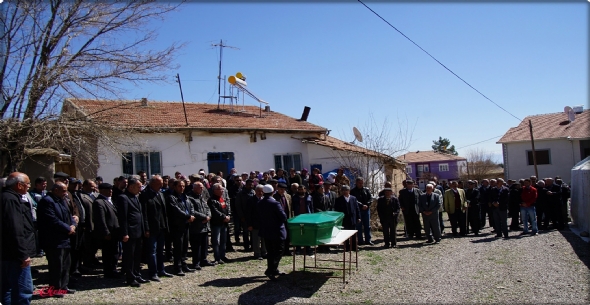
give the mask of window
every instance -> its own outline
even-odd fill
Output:
[[[419,173],[423,172],[423,165],[419,165],[415,166],[417,167],[417,172]]]
[[[406,168],[406,172],[407,174],[411,174],[412,172],[412,166],[410,165],[409,164]]]
[[[122,163],[122,170],[124,176],[134,175],[141,171],[145,171],[150,178],[153,175],[162,173],[161,160],[161,156],[160,152],[131,152],[123,154]]]
[[[287,172],[289,168],[295,168],[295,170],[300,170],[302,169],[301,158],[301,154],[287,154],[283,155],[274,155],[274,159],[275,169],[281,168],[287,170]]]
[[[439,164],[439,172],[444,172],[449,171],[449,168],[448,163],[444,163],[446,164]]]
[[[429,172],[429,165],[427,164],[425,164],[423,168],[423,172]]]
[[[550,164],[551,164],[550,154],[550,150],[536,150],[535,153],[536,161],[537,165]],[[534,165],[532,151],[527,151],[527,157],[528,165]]]

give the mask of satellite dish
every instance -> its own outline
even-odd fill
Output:
[[[355,137],[355,141],[351,142],[354,144],[354,143],[357,139],[360,143],[361,142],[363,141],[363,138],[361,132],[355,127],[353,127],[353,132]]]

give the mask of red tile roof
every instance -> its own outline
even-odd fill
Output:
[[[578,114],[573,122],[569,122],[567,115],[563,112],[528,116],[516,127],[511,127],[497,143],[504,143],[526,141],[530,141],[529,120],[531,120],[533,127],[533,134],[535,139],[555,139],[571,137],[573,139],[585,139],[590,138],[590,110],[586,110]]]
[[[233,106],[233,113],[228,105],[222,105],[219,110],[217,104],[195,103],[185,103],[188,125],[187,127],[182,103],[174,102],[148,101],[147,106],[143,106],[141,101],[76,100],[75,100],[70,98],[64,105],[63,112],[71,111],[73,107],[78,109],[93,120],[113,124],[123,127],[151,129],[172,128],[185,128],[209,130],[256,130],[280,132],[306,132],[325,133],[328,129],[305,121],[301,121],[283,114],[274,111],[266,112],[262,108],[262,118],[260,108],[255,106]]]
[[[415,152],[410,152],[403,155],[397,157],[400,161],[408,163],[433,162],[446,161],[451,161],[466,160],[466,158],[449,154],[442,153],[434,151],[419,151]]]
[[[301,141],[308,143],[313,143],[322,146],[331,148],[336,150],[353,152],[374,157],[384,158],[386,160],[391,161],[391,163],[399,165],[401,164],[400,160],[386,154],[380,153],[376,151],[367,149],[341,140],[330,136],[326,136],[325,139],[311,138],[306,138]]]

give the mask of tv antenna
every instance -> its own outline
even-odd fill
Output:
[[[564,108],[564,112],[568,117],[569,122],[573,122],[575,119],[575,112],[571,107],[567,106],[565,107]]]
[[[351,142],[351,144],[355,144],[356,141],[362,142],[363,140],[363,138],[361,132],[355,127],[353,127],[353,133],[355,137],[355,140]]]
[[[218,108],[219,110],[221,98],[225,99],[228,98],[233,99],[234,97],[233,96],[229,96],[221,95],[221,82],[222,64],[223,52],[223,48],[229,48],[239,50],[239,48],[231,46],[225,45],[221,39],[219,44],[212,44],[213,47],[219,47],[219,51],[220,51],[219,56],[219,60],[218,81]]]

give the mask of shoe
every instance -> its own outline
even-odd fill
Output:
[[[530,234],[533,236],[537,236],[538,234],[538,232],[534,232]]]
[[[527,235],[530,233],[528,232],[521,232],[519,235],[520,236]]]
[[[390,247],[395,248],[397,248],[397,246],[398,245],[394,244]]]
[[[479,236],[479,232],[475,232],[474,235],[475,236]]]
[[[127,281],[127,285],[131,286],[132,287],[140,287],[141,285],[140,283],[135,280],[134,281],[128,282]]]
[[[178,271],[173,275],[180,276],[185,276],[185,273],[182,271]]]
[[[312,255],[308,255],[309,258],[315,258],[315,255],[311,254]]]
[[[262,256],[258,256],[257,259],[259,260],[263,260],[263,257]]]
[[[275,273],[275,275],[282,276],[282,275],[286,275],[286,273],[281,271],[278,271],[278,269]]]
[[[183,266],[182,269],[183,272],[187,273],[191,273],[197,271],[194,269],[190,268],[187,266]]]
[[[193,264],[192,267],[192,269],[197,270],[202,270],[201,266],[198,264]]]
[[[66,288],[61,290],[65,291],[68,294],[75,294],[76,292],[76,290],[75,289],[71,289],[67,287],[64,287]]]
[[[157,275],[160,277],[166,277],[170,278],[174,276],[173,275],[164,271],[165,272],[161,272],[161,273]]]
[[[160,278],[156,275],[155,275],[151,277],[150,280],[151,281],[157,282],[161,282]]]
[[[390,246],[389,242],[388,244],[387,242],[384,246],[384,248],[389,248]]]
[[[217,264],[224,264],[226,263],[222,260],[220,258],[217,262]]]
[[[203,261],[199,264],[203,267],[208,266],[214,266],[217,265],[213,262],[205,261]]]
[[[141,284],[148,283],[151,281],[144,279],[140,277],[138,277],[137,276],[136,281]]]
[[[429,239],[425,242],[428,243],[432,243],[435,241],[433,239]]]
[[[272,281],[276,281],[277,279],[277,278],[275,274],[270,274],[272,273],[265,272],[265,275]]]
[[[371,245],[372,246],[375,244],[371,241],[369,241],[365,244],[367,245]]]
[[[440,240],[436,240],[435,239],[434,244],[439,244],[440,242]]]

